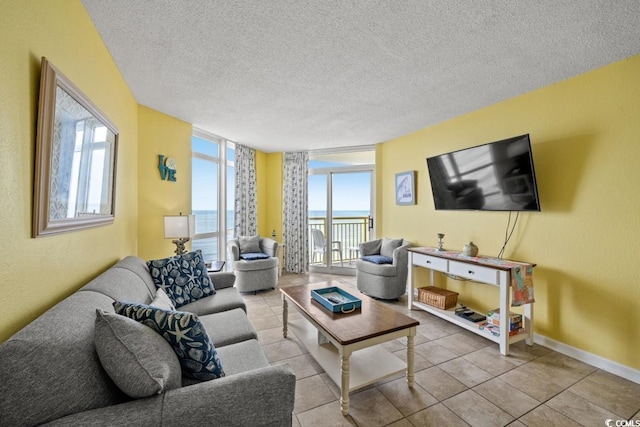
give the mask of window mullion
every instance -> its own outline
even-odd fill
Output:
[[[218,218],[219,222],[218,227],[220,232],[218,242],[219,254],[227,254],[226,253],[226,249],[227,233],[226,229],[227,217],[226,194],[226,153],[227,141],[223,139],[220,144],[218,175],[218,205],[219,209],[218,214]],[[219,255],[219,259],[225,259],[226,257],[222,257]]]

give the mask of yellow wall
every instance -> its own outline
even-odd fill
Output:
[[[138,182],[139,205],[138,228],[138,256],[146,260],[162,258],[173,255],[176,248],[171,239],[164,239],[163,229],[164,225],[164,215],[191,214],[191,168],[192,156],[191,147],[192,125],[144,106],[138,107]],[[175,158],[177,166],[175,182],[162,180],[158,167],[160,155]],[[186,245],[189,249],[191,241]]]
[[[259,189],[264,192],[267,201],[265,212],[265,216],[259,218],[259,223],[265,223],[265,235],[271,236],[272,231],[276,230],[276,240],[281,243],[283,242],[282,235],[282,208],[283,204],[282,191],[283,182],[282,159],[282,153],[267,153],[265,163],[266,173],[264,177],[260,176],[265,184],[261,186],[259,184]]]
[[[640,289],[637,270],[640,251],[640,229],[638,225],[640,170],[638,163],[640,156],[640,55],[590,72],[379,145],[378,170],[379,177],[378,204],[383,235],[407,237],[418,245],[436,245],[438,231],[445,234],[445,247],[460,250],[470,239],[479,246],[481,254],[496,256],[502,246],[508,213],[434,211],[425,157],[530,132],[541,202],[542,212],[521,214],[518,225],[504,257],[536,263],[535,276],[535,332],[552,339],[636,369],[640,369],[640,324],[637,320],[640,309]],[[481,309],[496,307],[497,290],[489,286],[449,282],[445,285],[461,292],[460,299]],[[417,206],[395,206],[393,185],[395,172],[417,170]]]
[[[76,0],[53,0],[44,2],[37,0],[3,1],[0,24],[0,157],[3,161],[0,183],[0,220],[3,242],[0,248],[0,309],[3,319],[0,325],[0,342],[4,341],[59,300],[72,293],[87,281],[122,257],[136,252],[137,216],[137,199],[136,174],[137,104],[80,2]],[[91,229],[35,239],[31,238],[32,201],[35,141],[41,56],[44,56],[83,91],[119,129],[119,140],[116,191],[116,212],[114,224]]]
[[[256,174],[257,215],[258,221],[258,234],[262,236],[271,236],[272,229],[269,228],[267,219],[268,199],[267,194],[268,184],[267,179],[268,175],[267,162],[267,154],[263,152],[256,150],[255,154]]]

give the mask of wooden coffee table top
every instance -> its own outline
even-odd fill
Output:
[[[418,321],[395,310],[365,295],[342,286],[325,284],[316,285],[302,285],[279,289],[294,304],[302,311],[316,322],[328,333],[342,345],[346,345],[400,330],[420,325]],[[336,286],[362,300],[362,307],[351,313],[333,313],[311,298],[311,290],[328,287],[329,286]]]

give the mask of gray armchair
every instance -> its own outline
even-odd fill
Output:
[[[357,288],[364,294],[375,298],[386,299],[396,299],[405,294],[408,269],[408,256],[407,249],[413,245],[409,241],[402,239],[391,239],[383,238],[359,244],[361,258],[356,261]],[[383,263],[379,264],[362,259],[372,255],[376,255],[389,258],[391,263]],[[377,262],[390,261],[383,259],[376,259]]]
[[[228,248],[231,255],[232,264],[236,279],[235,285],[240,292],[253,292],[266,289],[272,289],[277,286],[278,276],[279,260],[277,256],[278,246],[278,242],[272,239],[258,236],[242,237],[228,241]],[[242,257],[252,253],[262,253],[268,255],[268,258],[247,260]]]

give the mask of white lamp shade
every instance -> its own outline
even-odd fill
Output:
[[[177,216],[164,216],[164,238],[192,238],[195,234],[195,215],[181,215]]]

